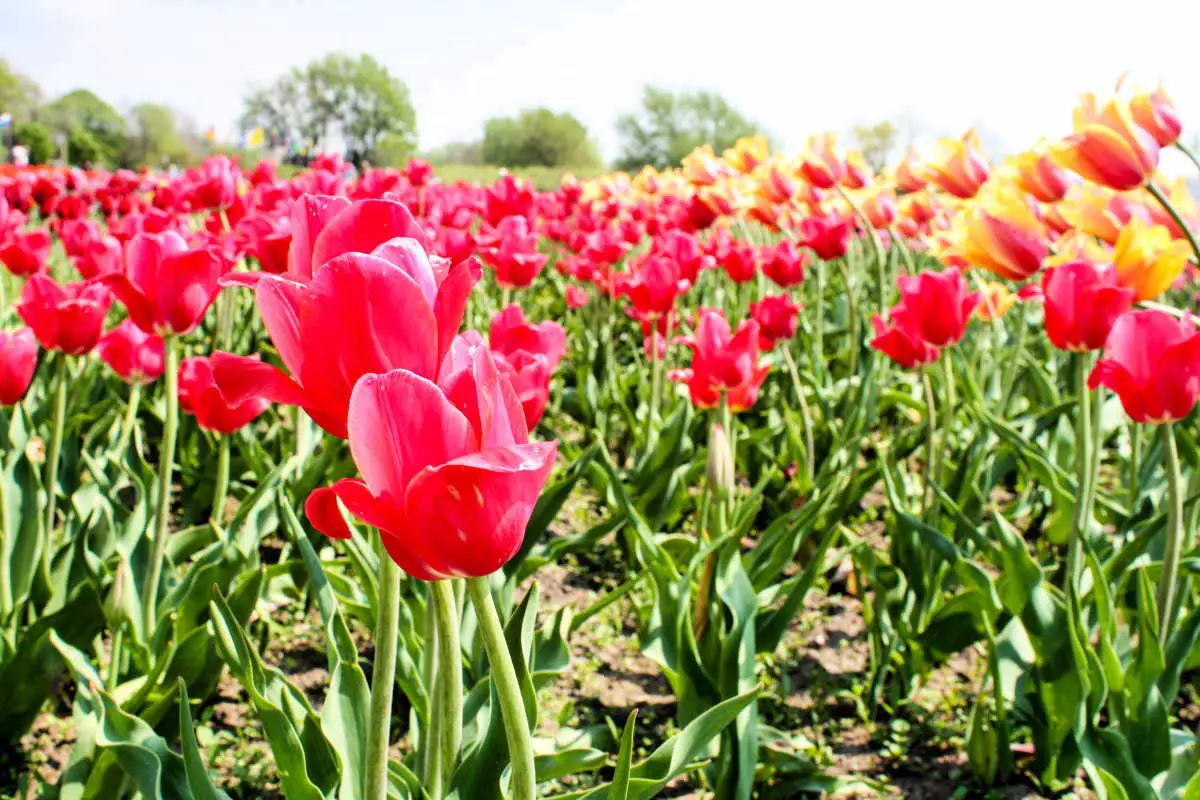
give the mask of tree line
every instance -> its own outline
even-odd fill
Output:
[[[417,116],[407,86],[371,56],[334,53],[293,68],[267,85],[253,87],[246,96],[239,126],[244,135],[253,131],[258,145],[285,160],[300,161],[340,143],[348,160],[358,164],[399,165],[417,153]],[[48,162],[57,155],[79,165],[132,166],[194,163],[216,147],[193,121],[164,105],[142,102],[123,115],[92,92],[81,88],[46,103],[37,83],[0,60],[0,113],[8,112],[13,118],[12,140],[26,146],[34,163]],[[745,117],[718,93],[703,90],[674,92],[648,85],[644,90],[638,107],[615,120],[621,149],[612,167],[633,172],[648,165],[661,170],[677,164],[698,145],[711,144],[719,153],[741,137],[763,132],[761,126]],[[512,168],[535,167],[597,169],[604,165],[586,126],[572,114],[540,107],[486,120],[479,140],[448,143],[423,154],[436,164],[487,165]],[[895,145],[896,129],[886,122],[857,129],[857,137],[869,162],[884,162]]]

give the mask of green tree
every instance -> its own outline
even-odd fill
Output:
[[[483,158],[483,146],[481,140],[466,142],[451,142],[429,151],[426,157],[430,162],[436,165],[483,165],[485,162]]]
[[[16,123],[31,120],[41,102],[41,90],[37,83],[27,76],[12,69],[8,62],[0,57],[0,113],[10,113]]]
[[[76,166],[95,166],[105,159],[104,148],[100,141],[85,128],[76,128],[67,135],[67,162]]]
[[[256,89],[247,96],[241,122],[243,130],[261,126],[272,144],[299,144],[314,148],[338,132],[346,141],[348,152],[355,161],[376,160],[374,151],[386,138],[389,157],[411,153],[416,145],[416,117],[407,86],[369,55],[351,56],[335,53],[291,70],[269,86]]]
[[[166,163],[188,160],[188,154],[180,135],[174,112],[168,107],[152,103],[142,103],[132,108],[128,120],[129,134],[127,146],[120,160],[128,166],[161,166]]]
[[[685,156],[698,146],[710,143],[717,152],[732,146],[739,138],[761,132],[758,126],[744,117],[723,98],[714,92],[700,91],[674,93],[648,85],[643,91],[642,106],[638,112],[624,114],[618,118],[616,126],[621,142],[621,150],[616,165],[619,169],[634,171],[648,164],[661,170],[679,164]]]
[[[485,163],[509,167],[544,166],[553,167],[576,166],[593,166],[600,162],[595,148],[588,138],[587,130],[579,120],[569,113],[557,113],[545,108],[522,110],[517,116],[494,118],[486,122],[481,154]]]
[[[24,145],[28,150],[30,164],[36,165],[48,163],[54,156],[55,149],[51,133],[42,124],[35,122],[23,122],[14,125],[13,136],[14,143]]]
[[[67,133],[71,153],[70,157],[73,163],[94,162],[102,161],[108,164],[116,164],[127,143],[126,121],[109,105],[90,91],[80,89],[69,93],[43,107],[39,114],[39,120],[52,130]],[[90,158],[77,158],[75,154],[76,146],[70,143],[74,140],[83,150],[94,149]]]
[[[886,165],[892,152],[895,148],[899,137],[899,129],[890,121],[884,120],[874,124],[856,125],[853,129],[853,134],[858,147],[868,165],[876,172],[882,170]]]

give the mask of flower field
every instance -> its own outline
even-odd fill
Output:
[[[712,797],[723,800],[809,796],[1200,798],[1199,673],[1200,332],[1193,317],[1200,212],[1185,183],[1158,173],[1161,152],[1180,145],[1181,122],[1164,90],[1081,98],[1071,134],[992,164],[971,132],[876,173],[831,135],[813,136],[801,154],[774,153],[757,137],[720,154],[700,147],[677,169],[574,180],[545,193],[508,174],[487,185],[444,181],[422,160],[354,176],[332,155],[283,180],[268,161],[248,171],[220,155],[178,175],[0,167],[0,773],[0,796],[90,799],[285,798],[289,800]]]

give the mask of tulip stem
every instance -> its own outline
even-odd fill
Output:
[[[131,383],[126,412],[123,419],[117,451],[122,453],[133,439],[141,398],[142,386],[140,382]]]
[[[1017,322],[1017,328],[1014,347],[1004,378],[1003,393],[999,409],[1002,416],[1007,416],[1014,387],[1017,381],[1021,362],[1024,356],[1026,337],[1026,330],[1028,325],[1024,310],[1018,305],[1017,312],[1014,316]]]
[[[1183,516],[1183,490],[1176,442],[1171,422],[1160,425],[1165,456],[1165,468],[1168,480],[1168,520],[1162,570],[1156,597],[1160,620],[1160,641],[1164,646],[1168,643],[1176,612],[1175,603],[1181,552],[1184,543]]]
[[[879,284],[878,289],[879,313],[882,317],[885,313],[887,307],[886,298],[886,280],[885,276],[886,266],[882,245],[875,229],[867,216],[851,198],[844,188],[839,184],[836,188],[843,199],[862,223],[872,243],[873,250],[878,266],[878,276]]]
[[[500,703],[509,751],[511,768],[510,800],[534,800],[536,789],[533,746],[525,703],[503,630],[486,577],[467,578],[467,589],[475,609],[491,672],[491,677]]]
[[[55,357],[54,392],[54,412],[49,450],[45,466],[44,480],[47,497],[44,534],[48,559],[49,545],[54,529],[57,496],[56,489],[66,417],[68,376],[67,371],[67,357],[65,353],[57,353]]]
[[[844,257],[838,261],[844,280],[847,301],[848,319],[849,352],[848,361],[848,378],[852,379],[857,371],[857,363],[859,346],[857,301],[853,287],[851,271],[848,258]]]
[[[401,571],[397,565],[380,546],[379,563],[379,590],[376,614],[375,647],[367,734],[365,800],[387,800],[388,750],[390,739],[391,712],[397,657]]]
[[[218,450],[218,462],[211,515],[211,519],[220,527],[224,527],[224,510],[228,493],[230,477],[231,443],[231,435],[221,435]]]
[[[431,796],[435,800],[442,798],[457,762],[461,740],[463,688],[459,628],[459,619],[452,581],[440,580],[429,583],[430,592],[429,601],[433,606],[437,632],[436,684],[430,690],[437,694],[436,713],[431,720],[429,745],[438,751],[432,759],[437,768],[431,779],[427,778]]]
[[[789,374],[791,378],[800,409],[806,452],[806,474],[811,484],[815,473],[815,449],[810,410],[806,400],[796,364],[790,350],[789,342],[781,342],[781,348]]]
[[[824,329],[825,269],[826,264],[817,264],[816,270],[816,292],[817,296],[815,328],[815,346],[817,363],[824,364]]]
[[[923,496],[922,507],[922,515],[928,519],[934,496],[933,487],[936,456],[937,412],[935,396],[928,368],[922,370],[922,382],[925,394],[926,412],[926,451],[925,466],[926,488]]]
[[[1082,543],[1088,523],[1085,507],[1091,481],[1092,447],[1091,404],[1087,381],[1088,367],[1086,353],[1075,353],[1075,364],[1077,396],[1076,443],[1077,489],[1073,523],[1068,547],[1066,584],[1068,592],[1077,591],[1082,566],[1081,561]]]
[[[1181,141],[1177,140],[1173,145],[1182,153],[1200,170],[1200,159],[1195,152]]]
[[[1198,263],[1200,263],[1200,244],[1186,222],[1174,207],[1165,193],[1152,182],[1148,182],[1146,188],[1164,209],[1180,229],[1189,243]]]
[[[898,235],[893,227],[888,228],[891,245],[899,248],[901,257],[904,262],[907,274],[912,275],[916,274],[917,270],[911,252]]]
[[[1131,517],[1136,516],[1141,494],[1140,489],[1141,459],[1143,443],[1141,425],[1131,421],[1130,426],[1131,452],[1129,462],[1129,473],[1127,481],[1130,493],[1130,511]]]
[[[164,370],[166,413],[159,457],[159,470],[155,527],[143,608],[143,632],[148,642],[153,635],[157,598],[162,573],[170,515],[171,482],[178,427],[178,382],[179,360],[178,341],[174,335],[164,337],[165,353]]]
[[[650,389],[649,408],[647,418],[645,439],[647,451],[652,445],[652,437],[656,431],[662,390],[662,383],[663,361],[659,358],[655,341],[656,331],[652,328],[650,335],[650,345],[651,375],[652,379]]]
[[[425,785],[430,787],[431,794],[435,781],[440,781],[440,751],[439,744],[440,697],[435,689],[438,680],[437,651],[438,624],[434,600],[431,593],[426,598],[424,629],[425,634],[422,662],[422,674],[426,689],[426,705],[423,718],[424,726],[421,736],[421,760],[420,775]]]

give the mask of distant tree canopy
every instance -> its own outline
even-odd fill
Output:
[[[615,166],[619,169],[634,171],[648,165],[661,169],[678,165],[685,156],[698,146],[708,143],[718,152],[733,145],[738,138],[761,132],[758,127],[739,113],[723,98],[712,91],[673,92],[649,86],[643,90],[642,107],[638,112],[625,114],[617,119],[616,128],[621,141],[621,150]]]
[[[36,122],[23,122],[15,125],[13,134],[14,142],[25,146],[28,151],[30,163],[36,165],[48,163],[54,156],[54,144],[50,132],[42,125]]]
[[[356,57],[335,53],[291,70],[269,86],[256,89],[247,96],[241,122],[243,131],[261,126],[271,144],[299,143],[313,148],[338,131],[344,137],[351,157],[356,161],[375,160],[375,150],[386,138],[389,158],[395,158],[401,150],[413,151],[416,141],[416,116],[407,87],[381,64],[366,54]]]
[[[28,121],[33,117],[41,101],[41,90],[37,83],[27,76],[14,70],[4,59],[0,58],[0,113],[10,113],[16,123]]]
[[[175,114],[170,108],[159,104],[143,103],[133,107],[128,117],[128,143],[121,159],[126,165],[139,165],[162,166],[171,162],[185,162],[189,160],[189,151],[181,137]]]
[[[890,120],[884,120],[874,124],[856,125],[852,130],[858,147],[868,165],[876,172],[880,171],[888,162],[889,157],[897,145],[899,134],[897,127]]]
[[[127,143],[126,121],[115,109],[88,90],[80,89],[71,92],[42,107],[38,114],[38,120],[52,130],[65,132],[67,136],[70,160],[76,164],[103,162],[110,165],[117,165]]]
[[[557,113],[546,108],[525,109],[513,117],[501,117],[488,120],[485,125],[481,153],[484,163],[507,167],[545,166],[549,167],[590,166],[599,163],[599,157],[584,125],[570,113]]]
[[[464,165],[481,165],[485,164],[483,156],[483,144],[481,140],[466,142],[451,142],[429,151],[426,156],[431,163],[441,165],[445,164]]]

